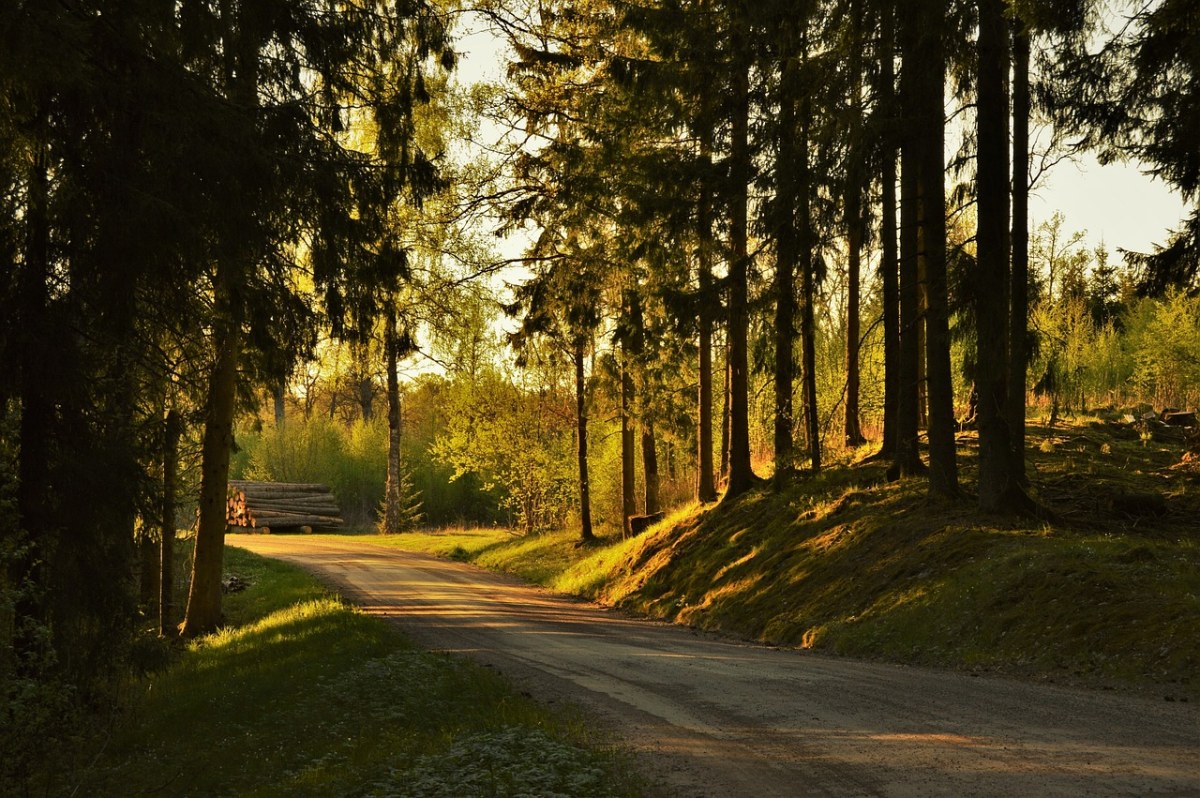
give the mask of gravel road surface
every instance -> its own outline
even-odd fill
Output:
[[[368,544],[323,538],[230,535],[228,543],[305,567],[369,612],[394,622],[425,648],[468,656],[504,672],[524,691],[541,701],[576,704],[624,741],[648,775],[678,796],[893,796],[897,798],[941,796],[1200,796],[1200,705],[1103,692],[1093,692],[919,668],[866,663],[734,642],[675,626],[631,618],[593,604],[565,598],[471,566]]]

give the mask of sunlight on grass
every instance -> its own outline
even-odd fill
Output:
[[[124,726],[96,766],[83,792],[100,795],[168,794],[174,796],[401,796],[516,795],[636,796],[645,794],[619,756],[604,749],[574,716],[547,711],[519,695],[495,673],[466,661],[416,650],[390,627],[329,596],[312,578],[288,566],[230,548],[226,565],[232,572],[254,575],[249,590],[229,596],[230,609],[246,617],[249,606],[263,608],[263,614],[195,642],[170,669],[147,678]]]

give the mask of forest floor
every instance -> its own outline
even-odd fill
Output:
[[[780,493],[765,485],[731,502],[681,508],[644,534],[629,540],[610,538],[593,547],[578,547],[571,532],[519,538],[499,530],[456,530],[369,538],[372,542],[469,561],[633,613],[761,642],[869,659],[996,673],[1040,681],[1135,690],[1171,701],[1197,700],[1200,690],[1200,464],[1178,444],[1143,440],[1131,427],[1095,422],[1054,428],[1029,427],[1029,471],[1033,496],[1053,515],[1047,520],[982,516],[974,507],[975,439],[971,432],[960,436],[961,501],[933,500],[920,478],[887,484],[882,464],[868,462],[831,469],[815,477],[802,476]]]

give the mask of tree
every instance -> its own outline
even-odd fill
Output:
[[[1200,122],[1193,110],[1200,101],[1200,62],[1195,55],[1200,34],[1195,27],[1195,4],[1186,0],[1164,0],[1154,3],[1124,2],[1117,5],[1128,10],[1124,26],[1097,48],[1092,29],[1079,23],[1059,32],[1064,41],[1056,75],[1059,89],[1054,106],[1059,122],[1082,136],[1079,147],[1096,150],[1102,163],[1131,158],[1143,164],[1149,173],[1176,188],[1196,208],[1166,243],[1150,253],[1128,253],[1129,261],[1142,270],[1143,289],[1154,294],[1171,285],[1191,287],[1200,271],[1200,163],[1196,159],[1194,143],[1200,135]],[[1074,19],[1081,19],[1090,4],[1080,2],[1082,9],[1075,8]]]
[[[1008,417],[1007,302],[995,302],[995,296],[1007,297],[1009,286],[1009,170],[1007,81],[1009,60],[1008,31],[1003,0],[980,0],[978,51],[978,236],[975,290],[977,334],[977,370],[979,446],[979,509],[985,512],[1031,512],[1032,504],[1020,486],[1021,478],[1016,469]]]
[[[730,134],[728,167],[729,179],[728,209],[729,217],[728,314],[727,327],[729,376],[729,475],[725,499],[732,499],[749,490],[755,478],[751,465],[749,420],[748,283],[751,258],[747,240],[748,191],[752,176],[752,162],[749,137],[751,48],[750,7],[746,0],[729,0],[725,5],[728,29],[728,72],[730,91],[728,106]]]

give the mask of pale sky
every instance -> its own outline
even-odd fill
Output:
[[[1068,231],[1086,231],[1087,242],[1093,246],[1104,243],[1114,256],[1119,248],[1143,252],[1152,251],[1153,245],[1165,243],[1171,230],[1178,227],[1189,211],[1181,197],[1161,182],[1142,174],[1134,164],[1112,164],[1101,167],[1091,155],[1084,155],[1077,163],[1064,162],[1055,166],[1045,179],[1045,184],[1030,201],[1031,227],[1050,218],[1057,209],[1063,213]]]

